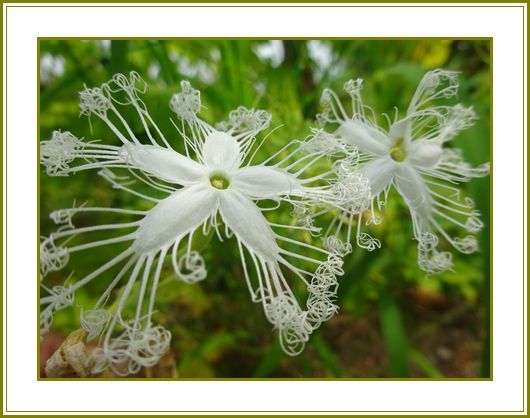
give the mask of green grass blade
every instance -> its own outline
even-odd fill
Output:
[[[265,355],[260,362],[257,367],[252,376],[252,377],[256,378],[260,378],[269,377],[271,374],[277,367],[284,355],[281,349],[280,343],[277,338],[276,338]]]
[[[390,372],[393,377],[409,377],[408,356],[409,346],[400,311],[392,296],[386,291],[384,291],[379,302],[379,315],[381,328],[388,356]]]
[[[312,342],[321,359],[326,367],[326,369],[330,372],[332,377],[336,378],[343,377],[340,369],[339,363],[331,347],[327,343],[319,334],[315,334],[312,339]]]
[[[425,373],[427,377],[432,378],[444,378],[443,374],[431,363],[429,359],[420,352],[416,350],[411,350],[409,354],[409,359],[421,369]]]

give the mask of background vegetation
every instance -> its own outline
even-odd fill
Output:
[[[172,332],[172,352],[165,363],[176,366],[179,377],[331,377],[368,378],[391,377],[488,377],[490,372],[489,320],[490,212],[489,177],[463,186],[483,215],[485,227],[480,236],[481,252],[467,257],[454,253],[455,271],[428,278],[416,267],[416,248],[407,209],[394,193],[389,199],[384,223],[367,232],[381,239],[384,248],[370,253],[356,248],[345,264],[346,274],[340,279],[339,314],[313,334],[303,353],[294,359],[283,354],[261,308],[250,301],[243,277],[235,243],[212,240],[204,254],[209,270],[208,279],[191,287],[174,280],[159,293],[157,320]],[[205,119],[211,123],[225,119],[229,111],[240,105],[271,111],[274,126],[283,125],[268,139],[262,155],[281,148],[289,140],[306,137],[319,109],[319,98],[324,86],[340,91],[347,78],[364,78],[364,101],[378,113],[394,113],[394,106],[405,109],[421,77],[428,69],[441,68],[461,71],[460,103],[473,106],[481,119],[451,143],[463,149],[465,158],[474,165],[490,160],[490,53],[488,41],[440,40],[349,40],[331,41],[199,40],[69,41],[49,40],[40,42],[40,139],[48,139],[54,129],[68,130],[80,137],[117,141],[98,121],[78,117],[78,91],[100,84],[117,72],[137,71],[150,84],[145,100],[153,117],[166,133],[175,132],[169,121],[169,99],[179,88],[180,80],[187,79],[202,92]],[[94,172],[83,172],[67,178],[49,178],[41,169],[40,186],[40,228],[43,236],[56,229],[47,216],[52,210],[78,204],[135,208],[150,207],[133,196],[115,190]],[[91,306],[106,286],[106,280],[98,280],[76,294],[76,306],[57,314],[51,334],[41,343],[43,360],[64,336],[79,327],[79,305]],[[108,248],[73,256],[67,269],[50,277],[51,282],[62,283],[74,269],[75,275],[89,272],[108,259]],[[76,226],[109,222],[105,214],[77,215]],[[288,220],[290,209],[286,206],[279,216]],[[164,375],[162,370],[148,371],[148,376]]]

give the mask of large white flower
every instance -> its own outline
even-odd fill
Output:
[[[72,304],[74,291],[118,264],[123,266],[95,306],[82,314],[81,324],[93,339],[105,332],[102,345],[98,352],[95,372],[110,366],[117,373],[136,372],[139,367],[153,365],[168,350],[170,335],[160,326],[153,326],[151,320],[157,287],[166,255],[170,256],[177,278],[192,283],[205,279],[207,272],[203,258],[193,249],[192,240],[196,233],[207,235],[212,227],[219,238],[235,236],[246,281],[253,301],[261,303],[267,318],[279,332],[281,344],[286,353],[293,355],[301,351],[311,332],[335,313],[336,276],[342,274],[340,255],[345,249],[333,239],[325,250],[280,234],[278,230],[286,228],[317,232],[308,215],[308,205],[340,205],[345,199],[336,194],[336,185],[331,181],[332,171],[305,178],[303,173],[326,153],[321,150],[298,154],[305,142],[293,142],[263,163],[252,165],[252,160],[262,142],[256,141],[256,134],[268,127],[271,119],[267,112],[240,107],[231,113],[228,121],[218,124],[215,128],[197,117],[201,107],[200,93],[184,81],[181,92],[172,97],[170,106],[180,120],[173,124],[184,141],[185,154],[176,152],[149,114],[139,95],[145,91],[145,84],[135,72],[128,78],[119,74],[99,88],[87,89],[81,93],[81,113],[99,117],[123,144],[118,146],[80,140],[68,132],[55,132],[50,140],[41,142],[41,160],[50,175],[62,175],[95,168],[115,187],[152,202],[154,207],[147,211],[80,207],[55,211],[50,217],[64,226],[41,242],[41,276],[65,266],[71,253],[117,243],[130,242],[129,247],[93,272],[68,287],[54,287],[42,298],[41,329],[46,332],[54,312]],[[103,211],[139,216],[138,221],[81,228],[73,228],[72,217],[76,212]],[[270,200],[292,204],[302,223],[294,226],[270,223],[256,201]],[[82,233],[126,228],[130,231],[118,237],[75,245],[68,245],[71,238]],[[150,144],[144,144],[137,138],[118,109],[126,106],[135,108]],[[116,175],[114,168],[128,169],[133,177],[166,194],[166,198],[158,199],[141,193],[132,187],[130,180]],[[285,272],[302,280],[310,293],[305,308],[301,308],[287,282]],[[122,319],[122,312],[136,281],[140,282],[136,313],[133,320]],[[112,292],[122,281],[125,285],[116,309],[112,314],[103,307]],[[300,265],[315,265],[311,272]],[[289,250],[281,247],[281,242],[287,243]],[[120,327],[123,334],[114,337]],[[128,363],[127,371],[119,368]]]
[[[450,223],[469,233],[476,233],[483,225],[471,199],[462,197],[457,185],[476,177],[489,175],[489,162],[475,169],[464,161],[459,150],[443,146],[461,131],[471,126],[477,118],[471,107],[467,108],[459,104],[452,106],[432,104],[437,99],[454,97],[457,93],[458,87],[457,72],[434,70],[425,74],[418,87],[403,118],[389,121],[389,129],[385,130],[377,125],[373,111],[363,104],[361,97],[362,80],[349,80],[343,88],[352,98],[352,116],[348,116],[336,94],[328,89],[324,90],[322,100],[326,110],[316,118],[321,122],[339,124],[330,141],[340,144],[342,151],[345,145],[356,147],[359,153],[355,157],[361,167],[359,171],[369,180],[372,198],[369,223],[381,222],[374,212],[383,206],[390,187],[395,187],[409,208],[413,224],[414,236],[418,242],[418,261],[420,268],[432,275],[451,268],[451,253],[436,250],[440,235],[457,250],[466,254],[478,250],[475,236],[451,237],[445,230]],[[357,224],[357,244],[370,250],[380,246],[380,242],[361,231],[361,215]],[[349,220],[348,237],[351,231],[353,214],[344,211],[330,228],[330,234],[335,226],[338,231],[345,221]],[[319,141],[331,139],[320,136]]]

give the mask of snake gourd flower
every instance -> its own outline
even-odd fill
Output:
[[[436,274],[452,268],[452,253],[436,249],[441,237],[461,253],[470,254],[479,248],[474,234],[480,230],[483,224],[472,200],[462,196],[459,185],[474,178],[488,176],[490,169],[488,162],[476,168],[464,161],[461,150],[445,146],[462,131],[473,125],[477,117],[473,109],[460,104],[452,105],[435,104],[438,99],[447,99],[456,96],[458,89],[458,72],[437,69],[426,73],[420,82],[411,100],[404,117],[398,120],[398,113],[392,122],[388,117],[389,129],[383,129],[378,125],[373,110],[364,104],[361,97],[362,79],[350,80],[344,84],[344,89],[351,98],[352,114],[348,115],[337,94],[328,88],[323,91],[322,100],[324,111],[316,117],[322,125],[331,124],[338,127],[332,133],[320,132],[313,137],[314,146],[344,152],[357,162],[351,171],[345,164],[344,176],[360,173],[369,181],[371,202],[367,210],[370,215],[366,223],[376,224],[382,222],[375,210],[382,210],[391,187],[395,188],[408,207],[412,220],[414,237],[417,241],[419,267],[429,274]],[[381,242],[362,231],[362,211],[344,211],[336,216],[328,231],[329,235],[338,235],[342,227],[347,223],[348,242],[352,233],[354,217],[358,217],[357,222],[356,241],[359,246],[371,250],[381,246]],[[462,237],[451,237],[446,229],[448,225],[460,228],[469,235]],[[355,149],[354,153],[348,154],[348,147]]]
[[[91,309],[81,311],[80,323],[91,339],[101,338],[99,347],[95,352],[94,373],[109,368],[119,374],[128,374],[156,364],[169,348],[171,335],[165,328],[152,322],[157,290],[166,258],[170,259],[177,278],[189,284],[206,279],[206,262],[192,246],[193,234],[214,232],[220,240],[234,236],[238,248],[245,280],[253,302],[262,304],[265,316],[278,332],[283,351],[291,355],[300,354],[312,331],[336,312],[337,277],[343,274],[341,256],[345,254],[345,245],[336,239],[329,239],[323,248],[291,238],[280,231],[299,230],[316,234],[310,214],[313,207],[341,207],[350,196],[338,192],[333,170],[307,176],[308,169],[328,154],[326,149],[309,149],[304,141],[293,141],[258,165],[252,163],[263,142],[257,140],[256,135],[270,126],[271,116],[268,112],[240,107],[230,113],[228,120],[212,126],[197,116],[202,108],[200,92],[184,80],[181,84],[182,91],[171,97],[170,107],[177,117],[174,134],[171,138],[165,135],[154,121],[141,97],[148,87],[134,71],[129,77],[119,74],[98,88],[86,88],[80,94],[80,114],[100,118],[119,141],[119,145],[83,140],[66,131],[55,131],[50,139],[41,142],[41,162],[50,176],[64,176],[93,168],[116,188],[153,204],[147,211],[84,206],[57,210],[50,217],[62,227],[40,241],[41,280],[50,272],[64,268],[72,253],[128,242],[128,247],[88,274],[68,286],[43,287],[48,293],[41,298],[41,332],[47,332],[55,312],[72,305],[76,291],[96,278],[109,281],[108,287]],[[136,221],[75,228],[71,219],[80,213],[101,212],[122,214],[136,217]],[[258,202],[263,200],[292,205],[299,224],[287,225],[269,222]],[[107,239],[72,245],[70,239],[96,231],[115,231],[129,231]],[[309,291],[305,307],[299,303],[287,280],[293,277],[300,279]],[[139,139],[123,115],[124,108],[131,109],[142,125],[147,141]],[[137,281],[139,285],[134,318],[124,318],[124,308],[133,294],[132,289]],[[159,199],[136,190],[130,179],[142,182],[166,197]],[[122,287],[114,312],[104,307],[118,286]],[[119,266],[118,273],[105,280],[103,276]],[[117,170],[128,170],[131,177],[117,174]],[[314,266],[311,271],[299,264]],[[176,135],[182,143],[173,142]]]

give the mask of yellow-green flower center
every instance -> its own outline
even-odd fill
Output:
[[[403,138],[398,138],[396,142],[395,143],[394,147],[391,148],[389,153],[391,158],[395,161],[398,162],[402,162],[405,160],[406,156],[405,150],[403,148]]]
[[[230,183],[226,175],[223,173],[215,172],[217,173],[212,173],[210,176],[210,182],[213,187],[217,189],[222,190],[226,189],[229,187]]]

